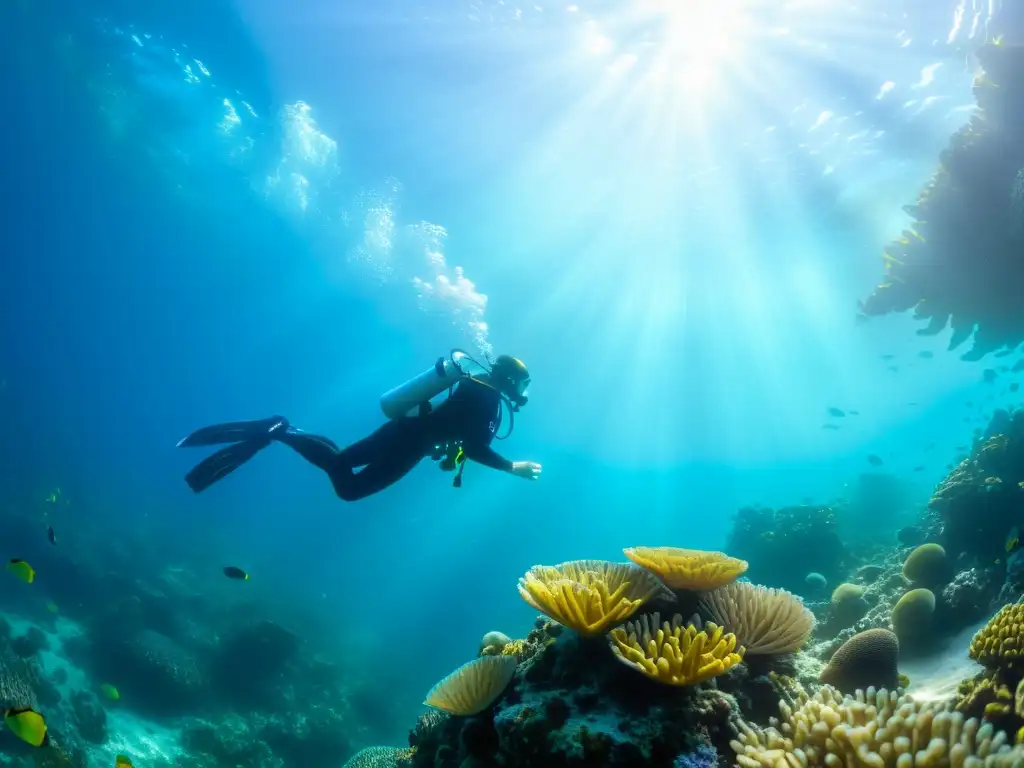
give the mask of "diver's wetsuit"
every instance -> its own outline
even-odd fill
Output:
[[[343,449],[327,438],[290,427],[285,419],[278,417],[257,421],[216,425],[198,430],[179,442],[179,446],[195,446],[231,442],[236,443],[213,454],[188,473],[186,480],[194,492],[200,492],[239,466],[273,441],[283,442],[329,475],[338,497],[347,501],[355,501],[376,493],[401,479],[438,445],[459,441],[466,458],[499,470],[512,471],[512,464],[489,447],[501,422],[502,397],[495,388],[471,378],[458,383],[448,399],[425,414],[388,421],[369,436]]]
[[[500,422],[502,401],[499,392],[488,385],[469,379],[459,383],[449,398],[425,415],[408,417],[388,421],[369,436],[343,449],[329,439],[290,428],[275,439],[294,449],[308,461],[327,472],[338,496],[345,501],[359,500],[386,488],[406,475],[438,445],[459,440],[467,458],[498,470],[511,471],[512,463],[499,455],[490,446]]]

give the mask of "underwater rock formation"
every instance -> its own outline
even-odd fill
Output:
[[[524,643],[533,651],[519,666],[508,688],[491,709],[473,717],[422,717],[410,738],[413,765],[440,768],[467,766],[587,766],[673,766],[677,760],[700,760],[715,743],[724,747],[729,737],[728,719],[737,711],[735,698],[714,688],[662,685],[615,661],[605,638],[585,638],[571,632],[551,636],[552,625],[542,619]]]
[[[835,511],[828,507],[806,506],[794,506],[774,510],[762,507],[744,507],[737,512],[727,542],[727,551],[749,563],[749,577],[756,582],[800,594],[807,589],[806,577],[809,572],[819,573],[830,585],[842,582],[849,567],[849,556],[840,539]]]
[[[928,322],[918,333],[932,336],[952,326],[951,350],[973,337],[973,344],[965,359],[977,359],[1001,347],[1014,348],[1024,340],[1024,313],[1020,313],[1019,285],[1024,276],[1020,253],[1024,243],[1020,170],[1024,168],[1024,69],[1024,48],[996,43],[981,46],[976,52],[984,73],[975,78],[973,92],[978,107],[967,124],[952,137],[949,147],[941,153],[939,168],[915,203],[903,208],[913,219],[912,225],[887,246],[883,255],[887,277],[861,305],[862,316],[876,316],[913,309],[917,318]]]

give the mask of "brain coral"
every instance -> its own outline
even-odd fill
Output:
[[[952,766],[957,767],[1016,768],[1024,763],[1024,747],[1009,746],[1006,733],[935,704],[920,704],[911,697],[884,690],[857,691],[855,696],[844,696],[827,685],[812,697],[802,692],[795,700],[795,708],[781,701],[779,706],[781,717],[772,727],[761,729],[740,721],[738,737],[731,742],[740,768],[810,767],[847,768],[904,768]]]
[[[798,597],[784,590],[772,589],[746,582],[735,582],[708,593],[700,603],[717,623],[736,634],[748,654],[778,654],[795,652],[807,641],[814,627],[814,616]]]
[[[969,651],[970,657],[983,664],[992,667],[1015,665],[1024,645],[1024,603],[1018,603],[1004,606],[972,639]]]
[[[948,561],[944,548],[937,543],[925,543],[913,550],[904,562],[903,571],[903,576],[916,585],[924,587],[933,587],[946,581],[948,577]]]
[[[919,588],[910,591],[903,595],[892,609],[891,617],[894,630],[898,638],[904,642],[920,639],[927,635],[936,606],[936,597],[930,590]]]
[[[734,581],[748,569],[748,563],[719,552],[684,549],[672,547],[633,547],[624,550],[624,554],[635,563],[657,575],[664,583],[673,589],[698,591],[715,589]]]
[[[894,633],[886,629],[877,628],[858,633],[845,642],[834,654],[820,675],[819,681],[843,691],[851,691],[873,687],[895,689],[899,682],[897,663],[899,652],[899,641]]]

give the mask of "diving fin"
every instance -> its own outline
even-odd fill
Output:
[[[201,492],[246,462],[271,443],[270,437],[265,431],[262,438],[253,438],[239,442],[221,449],[205,459],[194,467],[185,477],[186,482],[195,493]]]
[[[230,422],[203,427],[182,438],[175,447],[188,447],[205,446],[246,441],[251,439],[268,438],[276,431],[288,429],[288,420],[281,416],[274,416],[259,420]]]

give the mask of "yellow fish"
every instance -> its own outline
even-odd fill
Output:
[[[8,570],[12,572],[18,579],[26,583],[33,583],[35,576],[35,570],[24,560],[17,558],[12,558],[7,565]]]
[[[30,708],[9,708],[4,711],[4,721],[7,726],[18,738],[35,747],[45,746],[49,740],[47,728],[45,720],[41,714]]]
[[[108,699],[114,701],[120,700],[120,695],[118,689],[114,686],[108,683],[104,683],[99,686],[100,692]]]
[[[126,755],[122,754],[118,754],[115,758],[115,768],[133,768],[133,763],[131,759]]]
[[[1005,549],[1006,553],[1012,553],[1020,546],[1020,532],[1017,526],[1013,526],[1008,533],[1005,545]]]

